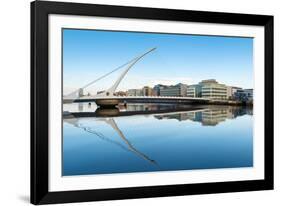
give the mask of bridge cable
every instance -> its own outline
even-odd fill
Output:
[[[68,96],[70,96],[74,94],[80,90],[80,89],[84,89],[104,78],[120,69],[136,60],[136,59],[140,57],[135,57],[135,58],[129,61],[113,70],[92,81],[84,86],[72,92],[67,95],[66,94],[66,98]]]

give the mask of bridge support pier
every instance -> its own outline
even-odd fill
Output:
[[[120,100],[116,99],[97,99],[95,102],[99,107],[104,108],[115,108],[120,102]]]

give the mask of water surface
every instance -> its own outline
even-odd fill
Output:
[[[148,104],[132,104],[116,109],[97,109],[94,103],[75,103],[64,105],[64,111],[63,126],[63,176],[139,172],[167,171],[178,170],[209,169],[226,168],[253,167],[253,117],[251,108],[227,106],[183,106]]]

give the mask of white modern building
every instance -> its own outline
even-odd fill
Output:
[[[227,99],[227,86],[223,84],[219,84],[215,79],[210,79],[206,80],[202,80],[199,84],[202,86],[201,93],[202,98],[217,99]]]
[[[213,99],[228,99],[228,88],[227,86],[223,84],[219,84],[215,79],[209,79],[207,80],[203,80],[197,84],[191,85],[187,87],[187,96],[190,97],[199,97]]]

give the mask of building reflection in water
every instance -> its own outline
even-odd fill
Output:
[[[227,119],[232,119],[246,114],[253,115],[253,110],[249,107],[234,106],[212,105],[182,105],[160,104],[128,104],[127,106],[121,105],[117,108],[109,109],[105,109],[97,108],[94,103],[79,103],[76,105],[64,105],[64,112],[71,113],[76,113],[77,117],[83,117],[84,112],[88,113],[89,117],[113,117],[135,115],[144,115],[149,114],[153,115],[157,119],[176,119],[180,121],[191,120],[197,122],[201,122],[203,126],[214,126],[219,124]]]
[[[129,104],[125,107],[122,105],[119,106],[119,110],[122,111],[132,112],[133,111],[155,111],[155,112],[159,111],[177,109],[183,108],[182,109],[186,108],[190,108],[186,105],[182,105],[164,104]]]
[[[253,115],[253,110],[250,108],[243,107],[239,107],[217,106],[219,107],[214,106],[209,108],[203,109],[200,111],[195,111],[181,112],[170,114],[158,114],[153,116],[159,120],[164,119],[176,119],[180,121],[191,120],[197,122],[201,122],[203,126],[215,126],[222,122],[223,122],[227,119],[233,119],[239,116],[246,115],[244,114]]]

